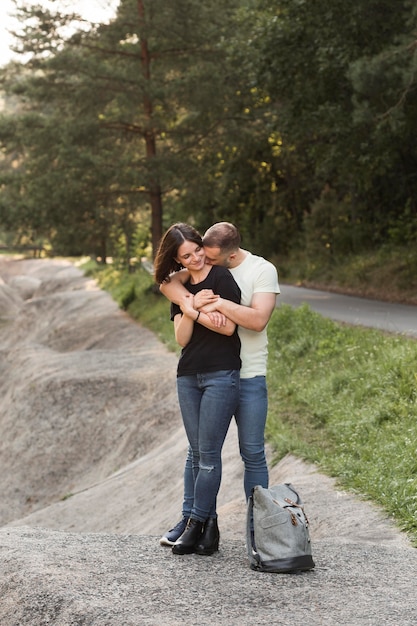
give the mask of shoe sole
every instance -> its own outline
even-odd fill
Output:
[[[198,546],[195,550],[195,553],[199,555],[206,556],[210,556],[219,550],[218,546],[216,547],[209,549],[211,550],[202,549],[198,549]]]
[[[171,541],[165,537],[162,537],[160,540],[160,545],[164,546],[171,547],[176,543],[172,541]]]
[[[178,546],[174,544],[172,548],[172,550],[173,554],[180,555],[186,555],[195,553],[195,551],[194,547],[184,549],[183,547],[178,545]]]

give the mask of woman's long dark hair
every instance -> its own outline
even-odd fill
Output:
[[[157,284],[169,281],[169,275],[174,272],[184,267],[175,260],[177,256],[179,247],[186,241],[193,242],[201,247],[203,246],[202,237],[195,228],[188,224],[184,223],[176,223],[171,226],[162,237],[158,249],[154,262],[154,276]]]

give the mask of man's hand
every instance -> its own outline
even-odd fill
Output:
[[[213,324],[216,328],[219,328],[223,326],[226,326],[227,319],[224,315],[217,311],[209,312],[205,311],[205,309],[202,309],[202,312],[206,313],[208,317]]]
[[[204,289],[196,293],[194,297],[194,304],[196,309],[202,309],[205,307],[210,306],[214,304],[219,300],[219,296],[213,293],[212,289]],[[212,311],[216,310],[216,306],[214,306],[208,310]]]
[[[188,292],[180,296],[178,304],[184,316],[188,317],[195,323],[198,311],[195,303],[197,294],[193,296],[192,294]],[[200,311],[207,314],[207,316],[214,327],[219,329],[227,326],[227,318],[222,313],[215,311],[206,313],[203,307]],[[180,321],[176,328],[178,333],[177,340],[183,347],[189,340],[188,335],[185,342],[184,340],[184,330],[180,336],[179,329]],[[203,318],[200,318],[205,326],[209,328],[208,324],[203,322]],[[180,343],[182,339],[183,343]]]

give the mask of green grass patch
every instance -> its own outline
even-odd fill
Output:
[[[274,312],[269,328],[269,359],[268,378],[270,405],[266,437],[273,445],[278,460],[288,451],[314,462],[327,473],[337,478],[340,484],[362,496],[380,504],[395,518],[400,526],[417,538],[417,342],[403,337],[385,334],[379,331],[345,326],[324,318],[314,312],[306,305],[296,310],[284,304]]]
[[[296,309],[282,304],[273,314],[269,327],[269,364],[268,368],[269,412],[267,427],[267,438],[274,448],[276,462],[288,452],[315,463],[324,472],[337,478],[340,485],[361,497],[379,503],[417,543],[417,341],[375,330],[338,324],[315,313],[306,305]],[[180,352],[174,340],[173,325],[169,318],[169,302],[155,291],[152,278],[143,268],[132,275],[109,267],[93,272],[98,281],[131,316],[150,329],[173,351]]]

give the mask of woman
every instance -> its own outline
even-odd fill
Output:
[[[240,290],[229,271],[224,267],[207,265],[201,235],[191,226],[181,222],[171,226],[162,238],[154,263],[156,283],[160,284],[169,280],[170,273],[187,267],[191,277],[185,285],[189,293],[183,296],[179,304],[171,304],[171,318],[174,322],[176,340],[182,347],[177,370],[177,391],[184,425],[192,453],[194,482],[194,496],[190,517],[184,531],[172,548],[175,554],[195,553],[209,555],[218,550],[219,538],[216,509],[216,500],[221,480],[221,452],[228,429],[239,399],[240,342],[235,324],[227,319],[224,325],[215,326],[206,314],[198,310],[199,298],[196,294],[204,289],[209,289],[222,297],[240,303]]]

